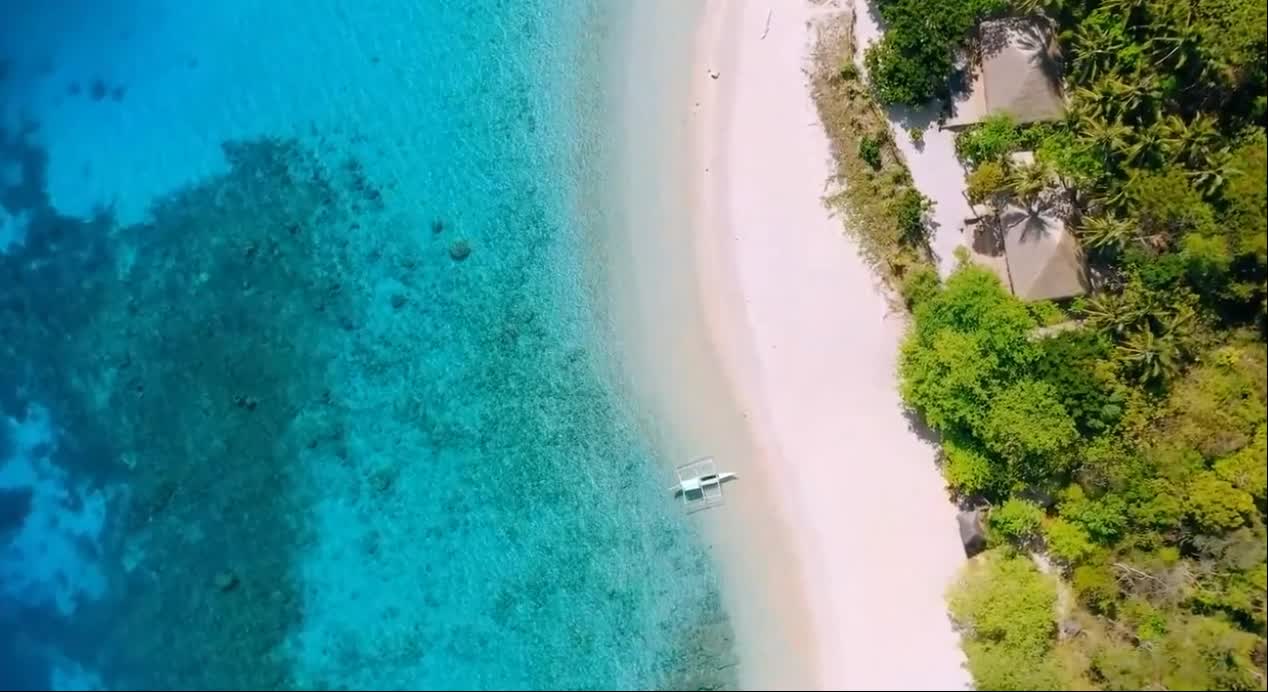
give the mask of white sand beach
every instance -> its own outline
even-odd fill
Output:
[[[723,571],[724,602],[735,623],[742,683],[746,688],[959,689],[969,685],[958,641],[945,612],[944,593],[963,559],[954,513],[935,463],[935,447],[912,430],[897,396],[895,366],[905,320],[822,200],[831,165],[829,145],[808,90],[810,22],[849,8],[831,2],[707,0],[697,24],[689,85],[669,81],[660,99],[686,97],[687,113],[663,121],[632,97],[627,147],[631,167],[627,193],[650,203],[625,209],[627,233],[608,252],[622,254],[618,306],[629,367],[668,462],[709,453],[741,479],[727,487],[727,504],[702,516]],[[627,67],[632,83],[666,66]],[[633,49],[633,64],[652,51]],[[682,58],[670,52],[648,60]]]

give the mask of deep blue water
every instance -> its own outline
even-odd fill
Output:
[[[734,659],[713,571],[697,537],[664,490],[663,467],[635,430],[627,402],[606,377],[611,355],[601,335],[603,271],[587,248],[609,222],[602,201],[612,159],[607,81],[624,6],[614,0],[259,0],[0,0],[0,688],[319,688],[636,688],[731,684]]]

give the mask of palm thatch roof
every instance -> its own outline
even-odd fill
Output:
[[[1087,293],[1090,289],[1085,259],[1078,242],[1068,230],[1063,220],[1051,210],[1030,210],[1011,204],[1002,211],[999,218],[1012,293],[1026,301],[1067,298]]]
[[[1020,124],[1060,119],[1066,113],[1061,84],[1061,56],[1049,21],[1040,17],[1012,17],[983,22],[979,27],[980,58],[974,66],[968,99],[957,104],[956,115],[947,125],[951,127],[964,127],[981,121],[992,115],[1004,113]]]

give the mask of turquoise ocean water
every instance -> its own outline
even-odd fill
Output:
[[[248,688],[636,688],[727,685],[734,683],[730,632],[704,546],[666,492],[665,466],[635,428],[629,403],[608,377],[613,355],[603,336],[603,274],[589,248],[611,223],[602,200],[614,158],[610,84],[625,4],[604,0],[222,0],[2,0],[0,21],[0,688]]]

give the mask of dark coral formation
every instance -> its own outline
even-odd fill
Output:
[[[53,212],[43,188],[44,154],[19,135],[0,134],[0,156],[23,163],[23,186],[0,190],[6,210],[32,219],[25,244],[0,257],[0,320],[5,361],[28,365],[16,384],[58,412],[60,425],[73,432],[71,465],[90,476],[126,478],[132,491],[123,533],[142,543],[146,559],[134,573],[115,575],[118,600],[77,616],[77,626],[103,634],[95,659],[114,662],[113,673],[143,687],[224,688],[285,685],[285,669],[264,655],[279,645],[300,612],[292,586],[292,550],[300,543],[302,508],[286,505],[286,462],[295,456],[288,427],[300,409],[323,405],[322,332],[341,329],[354,311],[319,278],[334,273],[338,244],[296,229],[330,223],[341,214],[339,194],[311,157],[291,142],[268,140],[225,145],[232,172],[180,192],[156,205],[151,223],[117,230],[106,212],[86,223]],[[213,565],[242,565],[232,576],[234,599],[213,598],[225,590]],[[121,247],[135,254],[130,267]],[[69,365],[82,376],[66,377]]]
[[[10,533],[22,527],[31,509],[32,492],[29,488],[9,489],[0,488],[0,540]]]
[[[146,688],[276,688],[323,684],[324,680],[294,680],[280,649],[301,619],[297,558],[316,541],[310,504],[332,489],[312,486],[306,465],[328,465],[346,472],[344,491],[379,511],[412,512],[419,529],[405,537],[370,526],[355,544],[357,557],[380,566],[410,550],[424,596],[381,615],[393,648],[384,651],[350,639],[331,648],[331,681],[371,680],[379,667],[406,670],[405,661],[443,661],[452,676],[483,671],[491,685],[611,687],[615,677],[721,690],[735,684],[730,634],[715,593],[689,614],[662,608],[666,578],[701,583],[710,566],[675,519],[648,505],[597,507],[594,496],[660,497],[659,482],[646,477],[645,458],[576,331],[562,330],[540,283],[554,273],[549,248],[558,231],[531,181],[507,186],[498,219],[516,231],[493,243],[457,222],[482,245],[479,260],[448,271],[471,252],[465,241],[448,242],[438,218],[428,234],[425,216],[394,228],[381,189],[355,159],[334,166],[297,142],[266,139],[225,145],[229,173],[197,183],[159,202],[145,224],[119,228],[106,210],[88,222],[57,216],[44,193],[43,153],[9,136],[0,140],[0,157],[25,162],[22,189],[0,190],[0,202],[32,218],[28,243],[0,260],[0,346],[9,362],[29,363],[19,384],[59,414],[59,424],[72,431],[75,471],[127,480],[131,493],[119,533],[140,550],[135,569],[113,575],[116,600],[76,617],[97,644],[83,659],[107,662],[109,679]],[[473,536],[497,543],[517,570],[489,577],[490,597],[471,601],[447,568],[472,556],[454,556],[453,549]],[[578,650],[616,657],[662,632],[681,632],[669,650],[657,649],[664,668],[628,670],[629,661],[576,663]],[[533,666],[511,671],[498,667],[511,646],[533,650]],[[462,625],[443,632],[424,626],[433,611],[467,613]],[[586,467],[589,487],[560,482]],[[439,354],[444,366],[423,365]]]

